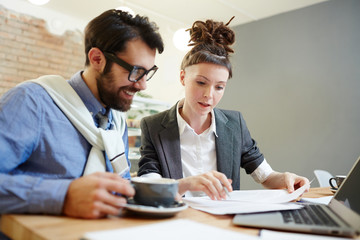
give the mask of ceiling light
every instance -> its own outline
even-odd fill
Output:
[[[186,51],[190,49],[191,47],[188,46],[190,39],[189,31],[185,31],[187,30],[183,28],[176,31],[173,36],[173,42],[176,48],[180,50],[181,51]]]
[[[49,2],[51,0],[28,0],[29,2],[35,5],[43,5]]]

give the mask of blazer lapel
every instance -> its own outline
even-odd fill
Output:
[[[218,136],[215,141],[216,141],[216,145],[217,165],[218,171],[224,173],[228,178],[232,178],[233,166],[233,155],[232,157],[233,149],[233,133],[232,129],[227,126],[228,119],[221,111],[215,108],[214,111],[216,126],[216,131]]]
[[[161,142],[167,165],[168,171],[170,176],[168,177],[175,179],[179,179],[183,177],[182,168],[181,157],[180,142],[179,131],[176,116],[177,104],[174,105],[164,117],[161,124],[165,128],[159,132],[159,135]]]

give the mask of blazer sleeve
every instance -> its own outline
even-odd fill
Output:
[[[263,154],[260,151],[255,140],[251,137],[250,133],[246,125],[246,123],[241,113],[239,111],[239,116],[241,132],[243,141],[242,142],[241,163],[241,167],[244,168],[247,174],[250,174],[263,162],[264,158]]]
[[[161,175],[161,167],[157,153],[152,141],[150,132],[149,131],[149,127],[148,120],[150,120],[151,119],[145,117],[141,120],[140,124],[141,132],[141,146],[140,148],[141,158],[139,162],[139,166],[138,175],[139,176],[149,173],[156,173]]]

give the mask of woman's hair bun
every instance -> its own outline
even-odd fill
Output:
[[[211,20],[206,20],[205,22],[201,21],[196,21],[190,29],[186,29],[190,31],[190,42],[189,46],[206,45],[216,45],[223,48],[227,53],[233,53],[234,51],[230,47],[235,41],[235,34],[228,26],[228,25],[234,17],[232,17],[226,25],[222,22],[218,22]]]

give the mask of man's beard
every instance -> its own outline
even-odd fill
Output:
[[[113,88],[113,84],[116,80],[113,77],[111,72],[109,72],[105,74],[101,73],[96,79],[99,96],[102,103],[106,105],[106,107],[110,107],[110,108],[124,112],[128,111],[131,108],[132,100],[126,99],[122,97],[121,98],[120,92],[126,90],[131,92],[135,92],[139,91],[139,89],[129,86],[125,86],[117,89]]]

